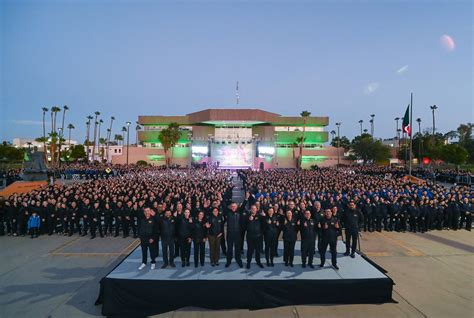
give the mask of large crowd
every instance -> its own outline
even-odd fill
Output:
[[[174,258],[180,256],[182,266],[190,266],[191,244],[194,249],[194,266],[204,265],[204,253],[206,242],[210,249],[210,262],[213,267],[219,265],[220,250],[227,256],[227,267],[234,257],[239,266],[243,266],[241,257],[245,239],[247,244],[247,268],[254,256],[258,266],[262,267],[261,254],[265,256],[266,266],[273,266],[273,260],[278,254],[278,240],[283,239],[285,265],[293,266],[295,243],[300,236],[303,266],[313,267],[313,257],[318,250],[323,266],[326,248],[331,248],[333,266],[337,269],[335,254],[337,237],[343,235],[346,243],[346,255],[354,256],[359,231],[374,231],[423,232],[435,230],[457,230],[463,228],[470,231],[474,209],[474,192],[467,186],[446,187],[429,183],[416,184],[408,182],[402,171],[386,168],[369,167],[325,168],[313,170],[279,169],[263,171],[240,170],[237,177],[242,180],[243,202],[235,203],[231,195],[235,184],[232,172],[213,169],[169,169],[133,166],[114,166],[95,169],[100,172],[110,168],[109,173],[77,182],[49,186],[23,194],[13,194],[0,203],[0,232],[11,236],[66,235],[90,236],[91,239],[109,236],[140,237],[143,254],[143,270],[150,250],[153,269],[161,242],[164,266],[174,266]],[[91,171],[92,167],[68,167],[58,173]]]

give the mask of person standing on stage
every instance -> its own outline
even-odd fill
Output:
[[[279,224],[278,216],[274,212],[274,208],[270,207],[267,212],[267,215],[264,221],[264,231],[265,249],[265,253],[266,263],[267,267],[271,266],[272,267],[274,266],[273,259],[274,261],[275,254],[278,244],[278,237],[280,222]]]
[[[232,202],[229,210],[225,216],[225,221],[227,225],[227,261],[224,267],[229,267],[231,263],[233,256],[241,269],[243,266],[241,258],[242,245],[241,236],[243,225],[243,221],[242,210],[244,210],[246,205],[246,201],[244,201],[239,208],[236,202]]]
[[[207,239],[207,235],[206,222],[204,218],[204,211],[199,211],[196,218],[193,222],[192,237],[194,249],[194,264],[197,268],[200,261],[201,266],[204,266],[205,256],[205,242]]]
[[[311,217],[311,211],[307,209],[304,213],[304,217],[300,220],[301,246],[300,245],[301,251],[302,267],[305,268],[306,266],[306,262],[308,262],[308,266],[314,269],[313,262],[315,248],[316,234],[317,225]]]
[[[250,266],[253,255],[255,252],[255,258],[257,265],[261,268],[263,268],[260,257],[263,242],[262,223],[263,217],[257,214],[257,209],[256,205],[251,205],[250,215],[247,220],[246,226],[247,234],[247,264],[246,268],[250,270]]]
[[[322,231],[322,248],[320,251],[320,256],[321,262],[320,267],[323,267],[325,263],[325,254],[327,250],[328,244],[330,248],[332,265],[337,271],[339,268],[337,265],[337,238],[340,227],[339,223],[336,219],[332,217],[332,213],[330,209],[326,209],[324,219],[319,223],[318,227],[321,227]]]
[[[162,247],[163,259],[164,263],[161,268],[166,268],[169,264],[173,268],[175,267],[174,260],[174,247],[175,247],[174,243],[175,239],[176,225],[175,219],[173,218],[170,210],[166,210],[164,216],[161,220],[160,225],[160,231],[162,243]]]
[[[148,250],[150,251],[151,265],[151,270],[155,269],[156,260],[157,254],[155,241],[158,234],[158,224],[157,219],[151,209],[147,207],[144,210],[143,215],[139,215],[138,226],[138,234],[140,239],[140,243],[142,251],[142,263],[138,269],[141,270],[145,268],[147,263],[147,256]]]
[[[214,207],[210,215],[206,226],[208,230],[208,234],[210,254],[210,258],[211,266],[219,266],[220,248],[220,241],[223,234],[223,218],[219,211],[217,207]]]
[[[284,254],[284,258],[285,266],[293,267],[294,251],[297,238],[297,221],[293,218],[293,214],[291,210],[287,210],[286,216],[283,227]]]
[[[193,220],[190,216],[190,210],[186,209],[183,214],[183,215],[178,218],[178,239],[182,264],[182,267],[190,266],[190,250],[191,248]]]
[[[99,233],[102,238],[104,237],[103,232],[101,221],[101,210],[100,205],[98,201],[96,201],[93,205],[90,211],[90,220],[91,232],[91,239],[95,239],[97,230],[98,228]]]
[[[355,255],[355,251],[357,247],[357,243],[359,232],[359,228],[361,223],[363,223],[363,216],[360,210],[356,208],[355,202],[351,200],[345,214],[345,237],[346,251],[344,255],[349,256],[354,259]]]

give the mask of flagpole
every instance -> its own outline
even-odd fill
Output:
[[[410,180],[411,182],[412,170],[412,148],[413,140],[412,135],[413,137],[412,130],[413,126],[412,125],[412,121],[413,103],[413,93],[411,93],[410,110],[410,144],[409,163],[409,172]]]

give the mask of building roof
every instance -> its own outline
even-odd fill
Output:
[[[271,112],[266,111],[259,109],[217,109],[206,109],[201,111],[190,113],[184,116],[139,116],[138,122],[143,125],[166,125],[174,121],[180,125],[251,125],[263,124],[279,126],[299,126],[304,124],[304,119],[299,116],[290,117]],[[327,126],[329,122],[328,117],[319,117],[311,116],[306,119],[306,126]]]

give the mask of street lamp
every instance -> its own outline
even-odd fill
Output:
[[[430,105],[430,108],[432,111],[433,128],[432,133],[434,137],[435,131],[435,111],[438,107],[436,105],[432,105],[431,107]]]
[[[129,132],[131,123],[132,122],[128,121],[126,123],[127,129],[126,127],[127,131],[127,149],[126,162],[127,167],[129,163]]]
[[[363,130],[362,123],[363,125],[363,120],[359,120],[358,122],[360,125],[360,132],[361,136],[363,134]]]
[[[338,138],[337,143],[337,164],[339,168],[340,162],[340,127],[342,123],[341,122],[337,122],[336,124],[337,128],[337,134]]]
[[[399,139],[399,135],[398,132],[399,128],[397,127],[399,127],[399,123],[400,117],[396,117],[394,120],[396,121],[396,138]]]

